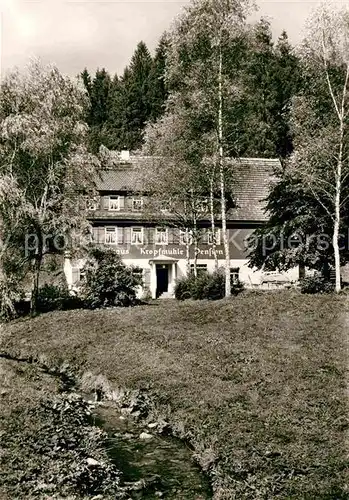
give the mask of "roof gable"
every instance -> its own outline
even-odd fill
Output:
[[[237,206],[229,211],[229,218],[238,221],[264,221],[268,218],[264,211],[264,201],[268,195],[271,183],[275,180],[275,170],[281,166],[279,160],[275,159],[251,158],[243,158],[239,159],[226,159],[227,163],[231,164],[234,174],[234,185],[232,190]],[[101,171],[100,177],[97,181],[97,189],[101,192],[138,192],[142,190],[142,186],[138,171],[138,166],[146,167],[151,170],[155,158],[142,156],[134,156],[129,159],[128,163],[121,163],[120,168]]]

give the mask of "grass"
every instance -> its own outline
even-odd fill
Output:
[[[1,350],[19,356],[45,357],[55,364],[67,361],[81,373],[89,371],[107,378],[113,387],[145,389],[152,395],[155,410],[170,421],[175,431],[191,441],[202,464],[211,473],[216,499],[340,499],[349,498],[347,486],[348,444],[347,366],[349,309],[346,296],[306,296],[293,292],[247,293],[230,300],[214,303],[165,301],[137,308],[51,313],[32,320],[20,320],[5,327]]]
[[[91,424],[87,403],[75,394],[60,394],[63,385],[57,379],[43,372],[35,364],[19,363],[13,360],[0,359],[1,388],[0,425],[1,446],[0,463],[0,499],[4,500],[73,498],[83,500],[102,493],[105,500],[120,498],[119,473],[109,461],[104,446],[106,442],[106,435]],[[90,469],[87,460],[90,456],[97,459],[98,466]]]

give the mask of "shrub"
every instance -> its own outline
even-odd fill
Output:
[[[306,294],[329,293],[333,292],[334,288],[333,284],[325,278],[321,276],[315,275],[316,276],[306,277],[300,280],[300,285],[301,293]]]
[[[219,271],[212,273],[212,275],[208,275],[208,279],[206,285],[204,289],[202,298],[205,298],[211,300],[219,300],[224,298],[225,294],[225,276],[223,272]]]
[[[68,289],[62,286],[50,285],[47,284],[39,289],[38,295],[37,308],[37,312],[44,313],[57,310],[66,310],[79,308],[83,305],[81,301],[77,296],[71,295]]]
[[[206,273],[195,277],[193,273],[191,273],[186,277],[179,279],[176,284],[175,291],[175,296],[177,300],[184,300],[188,299],[201,300],[205,299],[210,300],[219,300],[224,298],[225,294],[225,276],[224,271],[220,269],[212,274]],[[236,295],[243,290],[243,285],[241,282],[231,283],[231,291],[232,295]]]
[[[178,279],[176,282],[175,291],[175,298],[178,300],[186,300],[192,298],[192,291],[193,283],[195,279],[194,275],[190,273],[189,275]]]
[[[64,394],[37,401],[20,411],[14,411],[3,427],[2,438],[2,452],[0,458],[0,464],[2,473],[1,482],[9,494],[9,498],[32,498],[32,493],[35,498],[85,498],[100,495],[104,498],[119,498],[120,473],[109,461],[104,447],[108,436],[102,431],[92,426],[88,404],[80,397],[74,394]],[[88,457],[95,458],[95,464],[89,466]]]
[[[134,272],[137,268],[129,267],[124,265],[119,255],[112,249],[101,249],[95,248],[90,251],[90,255],[84,268],[84,277],[82,280],[81,295],[87,308],[95,308],[117,306],[132,306],[138,303],[136,296],[136,288],[141,285],[142,281],[138,274]]]

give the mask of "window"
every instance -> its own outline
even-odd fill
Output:
[[[192,236],[190,231],[188,230],[180,230],[180,244],[185,245],[189,244],[190,246],[192,243]]]
[[[200,276],[207,273],[207,264],[197,264],[196,269],[197,267],[197,276]],[[194,272],[194,264],[191,264],[191,272]]]
[[[168,243],[168,229],[159,227],[160,228],[156,228],[155,237],[155,244],[160,245],[167,245]]]
[[[169,213],[171,209],[171,203],[168,201],[163,201],[161,202],[160,211],[163,213]]]
[[[143,244],[143,228],[141,227],[132,227],[131,230],[131,244],[135,245],[142,244]]]
[[[216,245],[220,245],[221,241],[221,230],[218,228],[216,228],[215,231],[216,241]],[[207,234],[207,242],[209,245],[213,245],[213,234],[212,230],[209,230]]]
[[[232,286],[238,283],[239,281],[239,274],[240,268],[231,268],[230,271],[230,281]]]
[[[117,244],[117,227],[106,227],[105,230],[105,243],[108,244]]]
[[[141,198],[133,198],[132,203],[132,210],[135,211],[141,211],[143,207],[143,199]]]
[[[110,196],[109,199],[109,210],[113,210],[116,211],[120,210],[120,201],[119,196]]]

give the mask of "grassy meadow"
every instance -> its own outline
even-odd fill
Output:
[[[80,376],[87,372],[102,376],[114,388],[145,389],[151,397],[153,415],[161,416],[170,423],[176,434],[188,440],[203,468],[210,474],[216,499],[349,499],[347,483],[348,449],[347,445],[348,419],[347,383],[349,306],[346,295],[307,296],[294,292],[246,293],[234,298],[217,302],[192,302],[160,301],[134,308],[51,313],[32,319],[19,320],[3,327],[1,352],[14,356],[45,360],[56,367],[66,361]],[[7,417],[2,408],[2,418]]]

